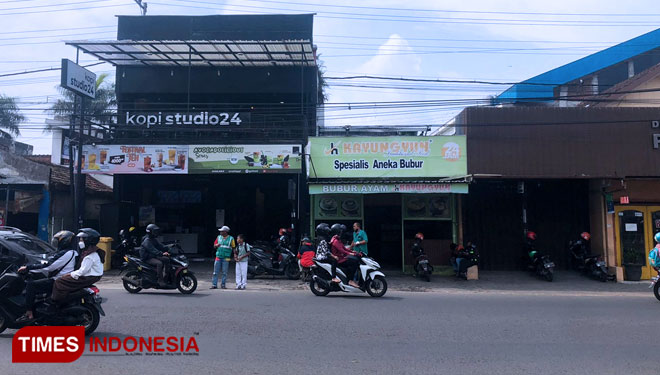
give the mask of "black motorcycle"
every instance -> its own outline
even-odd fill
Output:
[[[125,263],[122,269],[125,273],[122,278],[124,288],[130,293],[137,293],[144,289],[159,289],[170,290],[177,289],[184,294],[191,294],[196,290],[198,282],[193,272],[189,270],[189,262],[177,242],[164,245],[170,254],[169,266],[166,271],[165,286],[161,287],[158,282],[158,276],[156,271],[156,267],[145,262],[138,256],[125,255]]]
[[[122,229],[119,234],[120,241],[119,245],[115,248],[111,258],[111,268],[119,268],[123,265],[124,261],[124,256],[128,255],[135,256],[139,256],[139,245],[137,241],[136,237],[129,235]]]
[[[601,259],[598,255],[592,255],[587,252],[581,241],[577,241],[573,242],[569,242],[569,251],[571,255],[571,262],[574,269],[590,277],[605,282],[614,278],[610,276],[607,269],[606,262]]]
[[[555,263],[551,261],[549,255],[542,255],[536,251],[529,252],[530,262],[528,268],[530,272],[543,279],[549,282],[552,282],[554,278],[554,273]]]
[[[7,329],[19,329],[25,326],[84,326],[86,336],[93,333],[100,323],[100,316],[105,314],[101,306],[102,300],[99,294],[99,289],[94,285],[71,293],[65,301],[56,305],[49,301],[46,294],[38,295],[34,307],[34,321],[17,323],[16,320],[26,312],[24,291],[26,286],[26,278],[35,276],[28,274],[18,274],[16,269],[10,270],[10,266],[0,276],[0,333]]]
[[[284,275],[289,279],[294,280],[300,278],[300,269],[296,255],[287,248],[279,245],[271,246],[262,242],[256,242],[252,248],[248,260],[248,279],[251,279],[258,275]]]

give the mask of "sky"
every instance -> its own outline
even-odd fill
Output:
[[[463,99],[482,99],[499,93],[508,87],[505,83],[518,82],[660,27],[660,2],[656,0],[639,0],[624,2],[616,0],[556,0],[552,1],[490,0],[434,1],[364,0],[360,1],[268,0],[212,1],[149,0],[147,15],[266,14],[288,14],[315,13],[314,38],[327,77],[362,75],[434,79],[483,80],[503,84],[489,85],[445,83],[405,83],[393,81],[355,80],[329,80],[329,103],[338,103]],[[104,40],[116,39],[116,15],[140,15],[140,10],[133,0],[0,0],[0,75],[34,69],[59,68],[61,58],[76,59],[75,49],[64,44],[65,40],[95,39]],[[0,94],[16,97],[19,105],[28,119],[21,127],[20,141],[35,145],[34,154],[51,154],[51,138],[41,130],[47,115],[44,111],[58,96],[59,70],[0,78]],[[326,112],[325,125],[423,125],[444,124],[460,111],[461,106],[417,109],[378,109],[350,110],[346,108]],[[109,73],[114,80],[114,66],[103,64],[89,68],[97,73]],[[97,62],[93,57],[82,54],[79,61],[84,64]]]

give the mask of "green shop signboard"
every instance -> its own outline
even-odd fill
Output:
[[[309,141],[310,165],[308,172],[310,178],[354,178],[439,177],[462,176],[467,174],[466,136],[398,137],[390,137],[311,137]]]
[[[364,194],[393,193],[416,194],[451,193],[460,194],[468,194],[468,183],[407,183],[391,184],[369,183],[362,183],[356,184],[346,183],[344,184],[309,184],[309,193],[313,195],[322,194]]]
[[[198,173],[300,173],[302,168],[301,146],[297,145],[190,145],[189,150],[189,173],[193,174]]]

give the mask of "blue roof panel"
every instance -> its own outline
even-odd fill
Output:
[[[555,87],[624,61],[641,54],[660,47],[660,28],[655,30],[593,54],[541,74],[512,86],[496,97],[502,101],[525,101],[525,99],[553,99]]]

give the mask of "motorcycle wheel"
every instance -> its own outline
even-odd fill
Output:
[[[554,275],[553,272],[549,271],[547,271],[544,275],[544,279],[549,282],[552,282],[554,277],[552,276]]]
[[[426,280],[428,282],[432,281],[430,279],[430,274],[427,273],[423,275],[424,280]]]
[[[288,279],[293,280],[299,279],[300,275],[300,270],[297,264],[291,263],[289,264],[288,264],[285,270],[285,275]]]
[[[183,294],[192,294],[196,290],[197,286],[197,279],[193,274],[189,273],[188,274],[184,274],[179,277],[177,285],[178,290]]]
[[[329,290],[321,287],[316,281],[317,280],[312,279],[310,282],[310,289],[314,295],[319,296],[326,296],[331,291]]]
[[[7,321],[5,317],[1,314],[0,315],[0,333],[4,332],[6,330],[7,326]]]
[[[255,278],[256,276],[256,274],[252,272],[248,271],[247,274],[247,279],[250,280]]]
[[[82,326],[84,327],[85,331],[85,335],[89,335],[95,331],[98,326],[100,322],[100,314],[98,310],[94,307],[86,307],[87,313],[83,313],[83,322]]]
[[[143,289],[140,287],[138,287],[131,284],[126,281],[123,281],[123,285],[124,287],[129,293],[134,294],[139,292]],[[131,277],[135,280],[139,279],[138,274],[138,272],[134,271],[130,271],[126,273],[125,277]]]
[[[657,281],[655,285],[653,291],[656,298],[657,299],[660,301],[660,281]],[[1,333],[3,331],[1,330],[0,330]]]
[[[372,297],[382,297],[386,293],[387,289],[387,283],[384,277],[380,276],[376,276],[376,277],[367,281],[366,288],[367,293]]]
[[[607,282],[609,278],[608,274],[601,271],[599,274],[599,280],[602,282]]]

